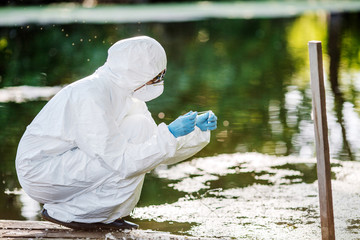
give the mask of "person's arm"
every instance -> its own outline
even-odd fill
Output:
[[[175,155],[164,160],[162,163],[167,165],[174,164],[187,159],[191,157],[197,153],[205,147],[210,141],[210,131],[201,131],[197,126],[194,131],[184,136],[177,138],[178,143],[177,148]]]
[[[73,112],[77,112],[77,114],[73,119],[73,129],[77,146],[91,157],[96,158],[107,168],[113,171],[125,178],[148,172],[161,163],[164,159],[172,157],[175,153],[177,146],[176,138],[172,135],[165,124],[160,124],[156,129],[152,137],[144,143],[140,144],[134,144],[128,143],[127,138],[120,132],[110,109],[105,106],[104,102],[100,101],[98,102],[90,97],[75,102],[78,103]]]
[[[208,111],[207,113],[196,116],[195,124],[196,126],[194,130],[189,134],[177,138],[178,144],[177,150],[174,156],[167,159],[162,164],[173,164],[184,160],[194,155],[206,146],[210,141],[210,131],[217,129],[217,118],[212,111]]]

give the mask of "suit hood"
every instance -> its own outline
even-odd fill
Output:
[[[103,66],[98,69],[96,73],[102,77],[110,78],[114,83],[125,91],[130,92],[141,86],[151,80],[166,68],[167,60],[165,50],[155,39],[145,36],[139,36],[118,41],[109,48],[107,60]]]

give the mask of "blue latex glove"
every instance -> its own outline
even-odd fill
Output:
[[[202,131],[213,130],[217,128],[217,118],[215,115],[212,111],[208,111],[208,112],[197,116],[196,119],[196,126],[199,127]]]
[[[193,112],[191,111],[186,114],[179,117],[171,123],[168,126],[169,131],[177,138],[178,137],[186,135],[192,132],[195,128],[195,122],[197,114],[197,112]]]

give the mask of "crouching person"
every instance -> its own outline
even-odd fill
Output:
[[[217,118],[211,111],[201,115],[191,111],[181,116],[168,125],[155,123],[145,103],[161,95],[164,87],[164,77],[167,63],[165,51],[157,41],[149,37],[143,36],[121,40],[109,48],[107,61],[91,75],[65,87],[48,102],[27,128],[19,144],[16,159],[16,168],[20,184],[28,195],[44,205],[41,215],[45,219],[75,229],[136,229],[138,225],[121,219],[130,213],[139,200],[145,174],[161,164],[172,164],[189,158],[206,146],[210,139],[210,131],[216,129]]]

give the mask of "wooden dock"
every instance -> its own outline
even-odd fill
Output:
[[[40,239],[104,239],[115,240],[119,239],[124,240],[132,239],[130,240],[139,239],[144,240],[151,239],[192,240],[196,239],[200,240],[211,238],[204,238],[185,236],[175,235],[164,232],[160,232],[149,230],[143,230],[139,229],[135,230],[115,231],[83,231],[75,230],[45,221],[24,221],[4,220],[0,220],[0,239],[34,239],[32,238]]]

